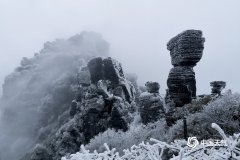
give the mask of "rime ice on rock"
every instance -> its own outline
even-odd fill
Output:
[[[115,60],[109,57],[109,58],[104,59],[100,58],[95,58],[89,61],[88,66],[90,72],[92,84],[89,91],[88,96],[85,96],[85,115],[83,119],[84,123],[84,134],[87,141],[94,136],[110,127],[117,129],[121,129],[126,131],[128,127],[128,111],[131,107],[130,108],[130,104],[134,99],[134,87],[130,82],[125,79],[122,68],[121,64]]]
[[[109,57],[105,59],[103,59],[103,68],[104,76],[105,80],[109,80],[112,84],[116,85],[120,84],[121,80],[124,80],[125,79],[122,68],[121,64],[115,60]]]
[[[183,106],[183,105],[188,103],[191,102],[192,97],[196,97],[196,85],[195,74],[192,68],[190,67],[186,67],[179,66],[172,68],[170,71],[167,82],[169,90],[169,93],[171,97],[171,99],[173,99],[177,107],[178,106]]]
[[[172,60],[172,65],[175,66],[194,66],[200,61],[203,52],[205,39],[202,36],[202,31],[198,30],[187,30],[179,34],[170,40],[167,45],[167,49],[171,52],[170,53]]]
[[[212,81],[214,82],[210,82],[210,86],[212,87],[212,92],[210,92],[214,95],[219,94],[217,95],[221,95],[221,91],[226,87],[226,82],[222,81]]]
[[[157,82],[148,82],[144,85],[147,87],[147,91],[149,92],[143,92],[141,95],[140,93],[139,102],[140,109],[139,107],[140,114],[142,121],[143,124],[148,124],[146,123],[154,122],[160,119],[161,118],[165,117],[164,114],[164,109],[162,99],[159,94],[159,90],[160,86]]]
[[[96,58],[95,58],[90,61],[89,60],[88,66],[90,73],[91,77],[91,81],[93,84],[97,84],[99,80],[102,80],[110,82],[109,89],[113,90],[113,93],[115,93],[122,98],[128,101],[128,102],[132,102],[135,98],[135,93],[134,86],[127,80],[126,79],[123,73],[122,67],[120,63],[113,59],[109,57],[110,58],[103,59],[100,57]]]
[[[169,93],[170,97],[174,102],[177,107],[181,107],[185,104],[190,103],[192,98],[196,97],[196,86],[195,73],[193,69],[193,67],[200,61],[203,52],[205,39],[202,36],[202,31],[198,30],[188,30],[179,34],[170,40],[167,45],[167,48],[170,52],[172,65],[175,67],[170,70],[170,72],[168,77],[167,84],[169,89]]]
[[[105,59],[99,58],[95,58],[90,60],[86,69],[85,67],[81,68],[79,72],[81,75],[88,75],[87,79],[78,79],[79,86],[74,99],[69,110],[70,119],[65,121],[61,128],[57,130],[56,134],[52,135],[48,141],[44,142],[44,146],[47,146],[47,151],[52,154],[53,160],[58,159],[68,153],[73,153],[77,151],[81,145],[89,143],[90,139],[102,132],[106,131],[109,127],[118,130],[126,131],[133,120],[133,116],[131,114],[132,108],[136,107],[133,102],[135,94],[133,85],[128,81],[126,80],[120,63],[110,58]],[[32,155],[36,153],[42,153],[42,148],[36,150]],[[42,159],[47,160],[48,153]],[[92,83],[89,83],[90,79]],[[81,76],[77,78],[82,78]]]
[[[133,85],[128,81],[126,80],[120,63],[110,58],[103,59],[99,57],[100,58],[95,58],[89,61],[87,68],[82,68],[80,72],[89,72],[91,83],[90,85],[81,85],[83,84],[87,84],[83,79],[79,83],[81,84],[77,92],[76,100],[73,101],[70,110],[70,115],[73,119],[69,123],[63,130],[69,131],[71,129],[71,125],[75,126],[73,133],[75,137],[75,132],[82,135],[83,138],[75,142],[74,139],[67,140],[73,145],[68,148],[72,149],[79,144],[88,143],[91,138],[102,132],[103,132],[109,128],[113,128],[117,130],[122,129],[120,130],[127,131],[129,123],[133,120],[130,114],[132,107],[131,103],[134,99],[135,94]],[[65,141],[60,140],[60,146],[64,145]],[[61,139],[65,135],[60,135],[56,137]]]

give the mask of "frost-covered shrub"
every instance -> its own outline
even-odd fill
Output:
[[[137,145],[143,141],[148,141],[151,139],[149,138],[154,138],[159,139],[165,141],[166,129],[166,123],[164,119],[162,119],[158,121],[157,122],[148,124],[147,126],[141,124],[135,120],[131,125],[128,131],[124,132],[120,131],[116,131],[112,129],[109,129],[103,133],[101,133],[91,140],[89,144],[85,147],[91,151],[96,150],[102,152],[105,148],[101,145],[104,143],[108,143],[109,147],[114,148],[116,148],[120,153],[125,149],[129,148],[133,145]],[[140,120],[139,115],[135,117],[137,118],[136,119]]]
[[[212,102],[203,110],[203,114],[206,115],[206,119],[211,123],[212,122],[214,122],[220,125],[226,133],[227,134],[232,134],[240,131],[240,119],[236,119],[235,117],[240,117],[240,95],[238,94],[232,94],[229,92],[228,91],[225,95],[219,98]]]
[[[116,160],[170,160],[190,160],[194,159],[203,160],[209,159],[214,160],[224,160],[228,159],[239,160],[240,158],[240,148],[238,148],[240,141],[240,134],[235,134],[232,136],[226,136],[223,130],[216,124],[212,122],[211,127],[217,131],[220,136],[221,134],[221,140],[225,143],[206,144],[200,143],[193,147],[189,147],[188,143],[184,140],[177,140],[172,143],[166,143],[152,138],[149,140],[153,143],[145,143],[143,142],[138,145],[134,145],[129,149],[125,149],[123,155],[119,155],[115,148],[113,148],[104,143],[105,150],[100,153],[96,151],[92,152],[88,150],[82,145],[80,151],[74,154],[72,154],[66,157],[62,157],[62,160],[105,160],[113,159]]]
[[[185,117],[187,117],[187,121],[188,135],[191,136],[195,136],[199,138],[200,139],[205,139],[215,137],[219,137],[219,136],[216,132],[216,131],[211,128],[211,123],[215,123],[219,124],[228,135],[232,135],[233,133],[240,132],[240,119],[237,117],[240,117],[240,95],[238,94],[231,94],[230,92],[226,92],[223,96],[221,96],[210,102],[205,106],[203,106],[202,110],[193,114],[189,114]],[[178,120],[175,125],[172,126],[169,130],[169,141],[180,138],[183,138],[183,122],[182,120]]]
[[[210,95],[205,95],[199,96],[195,99],[192,100],[191,103],[187,104],[182,107],[175,107],[175,105],[172,100],[168,98],[170,98],[168,94],[165,98],[165,100],[166,106],[165,104],[166,111],[166,115],[165,113],[166,119],[168,126],[171,126],[176,123],[177,120],[182,119],[188,115],[192,115],[192,114],[201,112],[206,106],[206,105],[214,99],[215,98]]]
[[[186,107],[189,113],[191,114],[201,111],[207,104],[211,102],[213,98],[212,97],[211,95],[205,95],[202,97],[197,97],[197,99],[193,99],[191,103],[189,104],[187,104],[183,107]]]
[[[239,119],[238,119],[240,111],[240,95],[227,92],[222,96],[215,99],[216,100],[211,101],[210,97],[206,97],[193,103],[192,102],[192,106],[187,106],[186,113],[180,112],[177,113],[182,114],[186,114],[188,136],[194,136],[199,139],[218,138],[220,136],[215,130],[211,128],[211,123],[215,122],[221,126],[225,131],[227,135],[231,135],[236,132],[240,132]],[[140,119],[139,115],[135,117],[135,121],[131,124],[130,129],[126,132],[117,132],[110,129],[92,139],[86,148],[92,151],[95,150],[99,151],[103,151],[102,144],[107,142],[109,146],[117,149],[120,153],[124,148],[128,148],[133,145],[136,144],[136,145],[143,141],[148,141],[150,137],[163,141],[168,142],[172,142],[176,139],[184,139],[183,120],[181,119],[177,120],[174,126],[168,127],[164,119],[162,119],[154,123],[151,123],[147,125],[140,125]],[[195,110],[188,107],[194,107],[194,103],[199,107]]]

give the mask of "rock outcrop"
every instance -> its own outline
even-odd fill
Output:
[[[147,92],[143,92],[139,97],[139,110],[141,118],[143,124],[146,124],[157,121],[158,120],[165,117],[164,113],[165,113],[163,105],[163,101],[160,95],[159,96],[159,91],[160,85],[156,82],[147,82],[145,85],[147,89]]]
[[[212,87],[212,92],[211,90],[212,95],[221,95],[221,91],[226,87],[226,82],[222,81],[212,81],[214,82],[210,82],[210,86]]]
[[[97,84],[100,80],[103,80],[110,85],[108,85],[108,89],[112,95],[113,92],[114,93],[118,96],[125,100],[127,100],[130,104],[135,98],[135,90],[133,84],[125,78],[122,68],[121,64],[115,60],[109,57],[110,58],[103,59],[100,57],[92,59],[88,64],[88,66],[90,73],[91,77],[91,81],[93,84]]]
[[[129,115],[131,107],[130,103],[134,100],[135,95],[134,88],[131,82],[127,81],[124,76],[121,64],[115,60],[111,58],[101,59],[103,58],[99,57],[93,59],[89,61],[88,66],[87,64],[90,74],[91,84],[89,87],[85,87],[85,92],[84,89],[78,89],[82,94],[80,106],[84,109],[79,109],[82,114],[83,125],[82,129],[85,136],[85,142],[89,142],[91,138],[99,133],[104,131],[108,128],[120,129],[124,131],[128,130],[128,125],[130,121]],[[77,108],[74,102],[72,104],[72,108]]]
[[[125,77],[120,63],[111,58],[104,59],[100,58],[95,58],[89,61],[87,68],[83,67],[80,71],[81,75],[87,75],[91,76],[85,79],[78,80],[79,84],[76,94],[76,98],[72,101],[70,109],[68,113],[70,114],[70,119],[53,135],[49,139],[43,143],[41,148],[35,148],[35,149],[30,156],[32,160],[38,158],[36,153],[40,153],[39,156],[47,155],[49,157],[42,157],[45,158],[52,157],[53,160],[58,159],[68,153],[73,153],[77,151],[81,145],[89,143],[90,139],[100,133],[105,131],[109,128],[125,131],[129,128],[129,123],[133,121],[132,112],[133,105],[131,104],[134,100],[135,94],[134,87]],[[47,153],[44,153],[42,148],[46,148]],[[91,83],[87,82],[90,78]]]
[[[167,82],[168,90],[170,97],[173,101],[174,102],[176,107],[180,107],[186,104],[191,102],[192,98],[196,97],[196,86],[195,73],[193,69],[193,68],[200,60],[201,59],[204,47],[204,43],[205,39],[202,36],[202,31],[196,30],[188,30],[179,34],[170,40],[167,45],[167,48],[170,52],[172,65],[175,67],[170,70],[170,71]]]

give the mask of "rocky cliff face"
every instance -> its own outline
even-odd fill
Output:
[[[79,83],[79,84],[76,94],[76,98],[72,102],[69,112],[71,118],[56,132],[58,134],[53,134],[45,139],[41,145],[41,147],[37,146],[33,152],[29,156],[31,160],[42,159],[46,159],[50,157],[55,160],[67,154],[76,152],[82,144],[87,144],[93,137],[109,128],[126,131],[129,124],[133,119],[131,114],[135,106],[130,103],[134,101],[135,92],[134,88],[130,81],[126,80],[120,63],[111,58],[103,59],[99,57],[90,60],[87,65],[90,77],[90,81],[89,85]],[[45,147],[45,151],[41,149]],[[41,154],[37,153],[41,152]]]
[[[167,45],[167,48],[170,52],[171,57],[172,61],[171,61],[174,68],[172,68],[169,74],[167,82],[168,90],[170,97],[178,108],[185,104],[190,103],[192,98],[196,97],[196,85],[195,74],[193,68],[200,60],[201,59],[204,47],[204,43],[205,39],[202,36],[202,32],[198,30],[188,30],[179,34],[170,40]]]
[[[0,122],[0,128],[1,132],[0,137],[0,159],[9,159],[14,160],[18,159],[34,147],[36,143],[41,142],[54,133],[69,119],[69,107],[72,101],[75,97],[77,86],[83,82],[89,83],[85,76],[87,74],[84,70],[81,70],[82,66],[86,66],[87,62],[94,56],[108,56],[108,44],[99,34],[92,32],[83,32],[68,39],[59,39],[53,42],[49,42],[45,43],[44,48],[32,58],[23,58],[20,66],[11,74],[6,78],[3,87],[3,95],[0,104],[2,115]]]

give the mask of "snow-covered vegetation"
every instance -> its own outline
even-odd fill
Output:
[[[197,99],[190,104],[176,111],[176,117],[180,117],[183,116],[183,110],[188,113],[185,113],[187,121],[188,136],[197,137],[199,140],[213,138],[218,138],[221,136],[211,127],[211,123],[215,123],[219,124],[224,131],[229,135],[240,132],[239,122],[240,106],[240,94],[233,94],[228,91],[220,97],[210,100]],[[115,148],[120,154],[123,149],[129,148],[133,145],[137,145],[143,141],[148,141],[152,138],[167,142],[172,142],[176,139],[184,139],[183,122],[180,118],[173,126],[168,127],[164,118],[154,123],[150,123],[147,125],[142,125],[140,116],[136,114],[135,119],[127,132],[117,131],[110,129],[94,137],[87,146],[85,147],[91,151],[98,150],[96,151],[101,152],[104,150],[102,144],[107,143],[111,148]],[[198,105],[198,109],[192,111],[192,109]]]
[[[200,155],[204,158],[210,158],[214,155],[218,155],[224,159],[228,154],[229,148],[223,147],[215,147],[199,145],[191,151],[184,140],[176,141],[176,139],[183,139],[183,120],[178,120],[172,127],[168,127],[165,120],[162,119],[154,123],[150,123],[147,125],[142,125],[140,116],[137,114],[128,131],[125,132],[121,131],[117,131],[110,129],[100,134],[92,139],[89,144],[85,145],[83,149],[79,153],[72,155],[72,160],[76,157],[90,155],[94,159],[98,156],[108,155],[108,152],[120,159],[124,159],[123,157],[130,154],[130,152],[141,152],[146,149],[153,151],[156,146],[158,151],[160,148],[164,146],[159,144],[168,144],[173,147],[178,148],[177,152],[172,152],[163,154],[167,157],[172,154],[178,155],[181,150],[182,158],[187,158],[187,154],[190,158],[195,158]],[[225,132],[229,137],[226,139],[234,146],[238,140],[239,143],[239,135],[233,134],[240,132],[239,128],[240,98],[240,94],[232,94],[229,90],[221,96],[210,99],[207,97],[195,100],[190,104],[176,111],[175,117],[182,116],[184,110],[187,121],[188,131],[188,137],[197,137],[198,140],[217,139],[221,139],[223,135],[221,130],[215,125],[211,126],[212,123],[216,122]],[[113,148],[116,153],[105,149],[107,146],[102,144],[107,143],[108,148]],[[151,157],[151,153],[144,152],[143,155]],[[193,111],[193,106],[199,106]],[[160,157],[160,152],[155,156]],[[89,154],[84,154],[88,152],[85,150],[89,150]],[[182,148],[178,147],[183,144]],[[234,152],[239,153],[236,149]],[[129,153],[125,151],[129,149]],[[146,142],[146,144],[142,142]]]
[[[232,136],[227,137],[221,128],[217,124],[213,123],[211,127],[218,131],[218,132],[226,142],[226,146],[224,145],[210,145],[200,144],[195,147],[197,148],[190,148],[185,140],[177,140],[170,144],[160,141],[151,138],[150,140],[153,144],[143,142],[138,145],[134,145],[129,149],[123,150],[124,154],[120,156],[118,152],[115,152],[115,148],[110,149],[110,148],[105,142],[104,146],[106,150],[101,153],[95,151],[91,153],[88,149],[87,151],[82,144],[80,152],[62,158],[62,160],[83,160],[81,159],[88,160],[107,160],[111,159],[120,160],[127,160],[131,159],[138,160],[159,160],[163,159],[180,160],[184,160],[199,159],[203,160],[210,159],[215,160],[228,159],[232,158],[233,159],[240,159],[240,148],[236,146],[240,145],[240,134],[235,134]],[[168,153],[171,153],[168,151],[172,151],[172,155]],[[164,152],[167,151],[169,152]]]

